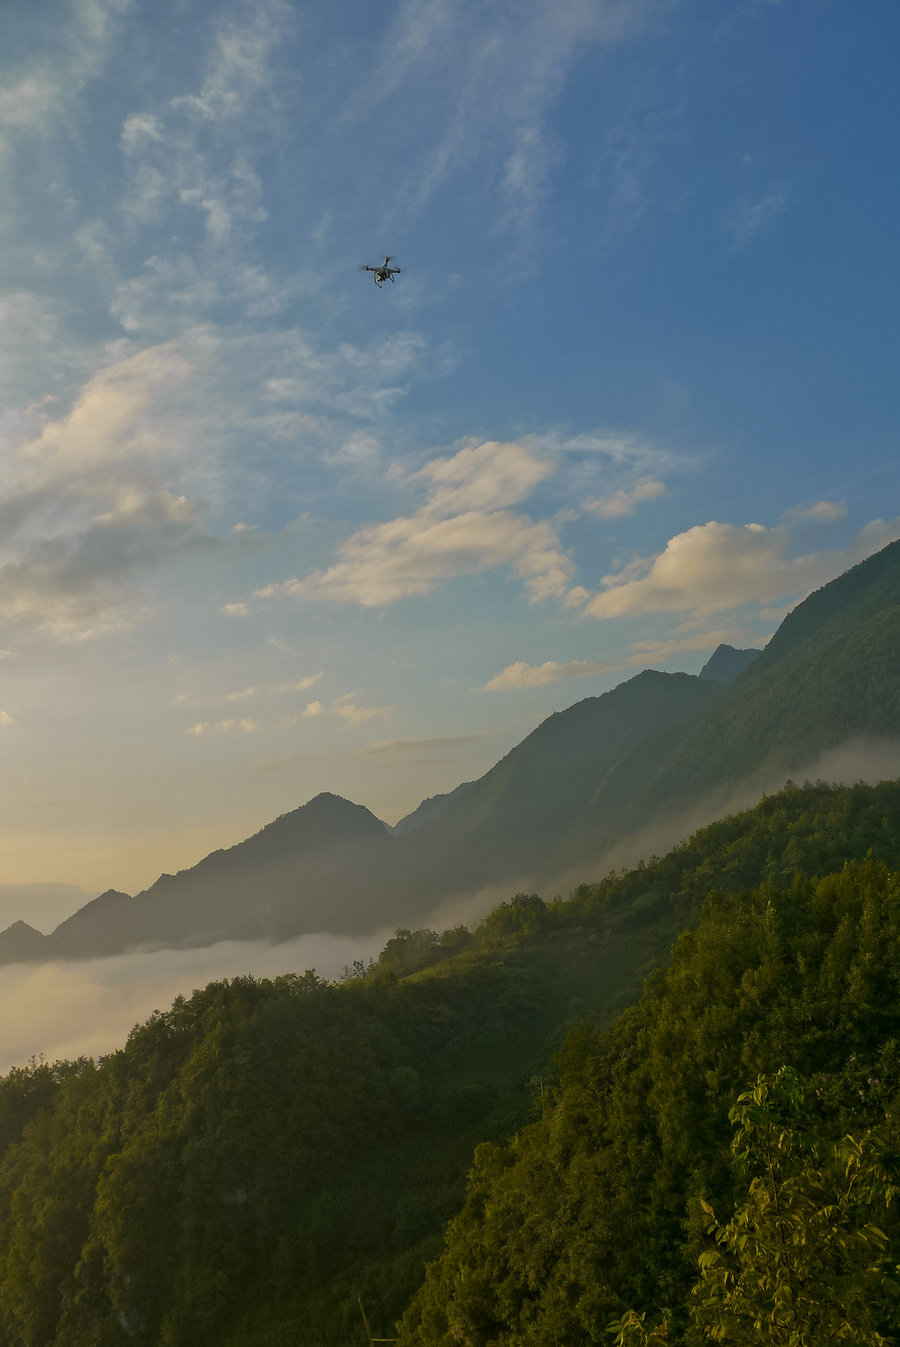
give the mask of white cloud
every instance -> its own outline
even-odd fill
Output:
[[[585,613],[601,619],[656,612],[689,613],[697,617],[753,602],[770,601],[789,596],[802,597],[879,548],[900,537],[900,519],[888,522],[872,520],[845,549],[812,553],[793,558],[788,555],[792,536],[786,524],[770,528],[754,523],[740,527],[714,521],[694,527],[672,538],[659,556],[636,561],[616,574],[604,577],[604,589],[587,602]]]
[[[197,737],[201,736],[212,730],[222,733],[231,733],[236,731],[242,733],[253,733],[257,731],[258,727],[255,721],[249,718],[238,719],[234,718],[228,718],[213,724],[206,722],[197,722],[187,730],[186,734]]]
[[[362,347],[344,343],[334,351],[321,351],[300,332],[225,333],[195,326],[176,338],[133,353],[127,341],[116,349],[127,352],[89,375],[64,411],[44,397],[17,416],[6,415],[0,424],[5,470],[0,489],[0,623],[30,628],[68,640],[124,629],[146,619],[152,605],[137,586],[146,584],[146,572],[193,549],[213,545],[200,519],[233,512],[235,497],[265,509],[274,495],[284,495],[285,477],[277,472],[260,473],[257,458],[247,460],[248,436],[277,454],[301,433],[307,445],[306,461],[329,444],[346,438],[346,414],[377,414],[380,402],[402,392],[392,380],[419,367],[426,347],[416,334],[400,333]],[[222,521],[229,534],[216,545],[247,549],[265,545],[250,529],[235,531]],[[225,617],[247,617],[247,605],[237,602],[222,606]],[[321,410],[313,427],[302,405],[307,398]],[[270,389],[280,379],[277,399]]]
[[[303,691],[307,690],[320,680],[323,675],[321,671],[315,674],[306,676],[294,682],[285,682],[274,686],[272,690],[279,693],[287,693]]]
[[[332,712],[348,724],[355,725],[372,719],[390,716],[394,712],[391,706],[359,707],[354,700],[356,693],[350,693],[336,699],[332,702],[331,707]]]
[[[306,707],[298,716],[287,718],[281,723],[292,723],[298,719],[315,719],[330,716],[343,720],[347,725],[356,725],[372,719],[387,717],[393,714],[393,708],[389,706],[360,707],[354,699],[360,694],[352,692],[333,699],[327,706],[319,700],[308,703]]]
[[[655,499],[665,494],[667,489],[663,483],[649,478],[642,478],[631,489],[622,489],[583,501],[583,512],[605,519],[611,519],[633,514],[638,504]]]
[[[423,511],[433,515],[448,516],[467,511],[488,511],[507,507],[524,499],[541,482],[553,474],[554,468],[552,462],[537,457],[524,445],[517,443],[499,443],[491,441],[465,447],[452,456],[435,459],[422,468],[419,475],[435,484],[435,488]]]
[[[70,474],[118,465],[125,461],[154,459],[174,448],[158,424],[145,415],[153,404],[169,396],[176,387],[184,383],[191,371],[190,364],[171,343],[150,348],[102,369],[89,379],[67,415],[57,420],[47,418],[40,434],[18,450],[19,467],[32,481],[52,479],[70,489],[76,485]]]
[[[551,525],[501,507],[519,501],[552,472],[552,466],[520,445],[488,442],[433,461],[415,475],[433,484],[426,504],[413,514],[358,530],[339,550],[339,560],[332,566],[305,579],[296,578],[261,588],[253,597],[262,598],[284,595],[300,599],[351,602],[366,606],[382,606],[410,596],[426,594],[443,580],[505,566],[524,581],[531,601],[564,595],[574,568]]]
[[[15,724],[15,719],[4,710],[0,710],[0,730],[5,730],[14,724]]]

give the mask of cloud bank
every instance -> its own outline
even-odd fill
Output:
[[[103,959],[57,963],[8,965],[0,969],[0,1073],[41,1054],[49,1060],[104,1055],[122,1046],[131,1028],[146,1019],[155,1009],[166,1009],[177,996],[205,986],[209,981],[246,974],[268,978],[313,967],[324,978],[335,978],[355,960],[376,956],[393,932],[387,931],[359,938],[314,934],[281,944],[223,942],[202,950],[139,953]]]

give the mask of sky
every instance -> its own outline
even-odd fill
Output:
[[[61,884],[136,892],[328,789],[394,823],[424,798],[482,774],[549,714],[649,668],[696,673],[719,643],[760,647],[799,599],[900,535],[897,458],[900,183],[897,173],[899,6],[887,0],[437,0],[42,0],[6,0],[0,71],[0,885]],[[380,291],[361,268],[390,254],[402,273]]]

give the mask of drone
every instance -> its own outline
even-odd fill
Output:
[[[376,267],[365,265],[360,269],[373,273],[373,279],[378,288],[381,288],[385,280],[390,280],[393,284],[395,275],[401,274],[401,268],[391,268],[388,263],[392,260],[390,256],[386,256],[383,263]]]

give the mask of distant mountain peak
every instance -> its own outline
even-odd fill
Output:
[[[354,837],[388,832],[387,826],[366,808],[334,793],[325,791],[318,794],[304,804],[274,820],[248,839],[228,851],[245,848],[263,838],[268,842],[279,836],[296,836],[310,829],[318,830],[309,837],[310,842],[316,842],[321,828],[329,830],[329,838],[322,836],[321,841],[349,840]]]
[[[46,957],[46,943],[47,937],[23,921],[17,920],[5,930],[0,933],[0,962],[21,962],[40,959]]]
[[[739,649],[727,644],[720,644],[700,671],[699,677],[726,684],[731,682],[757,659],[762,652],[756,648]]]

